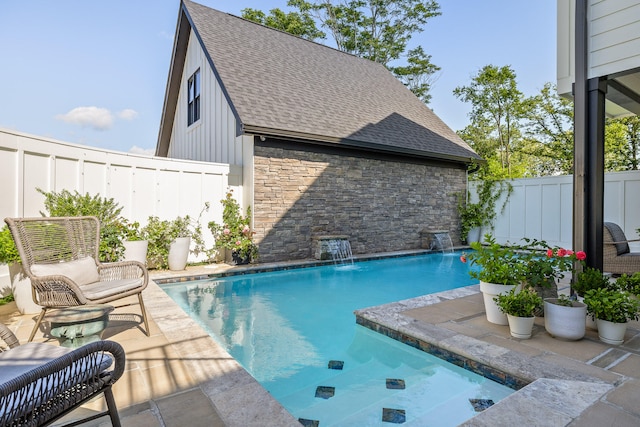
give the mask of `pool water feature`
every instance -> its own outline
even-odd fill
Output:
[[[163,290],[197,321],[292,414],[308,425],[318,421],[320,426],[363,426],[392,424],[442,426],[456,425],[475,415],[475,406],[496,402],[511,394],[513,390],[356,324],[354,310],[473,284],[468,274],[468,266],[458,261],[459,253],[446,253],[359,262],[352,265],[316,267],[227,277],[201,281],[163,285]]]

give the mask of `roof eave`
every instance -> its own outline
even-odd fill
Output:
[[[359,149],[369,151],[399,155],[415,156],[427,159],[439,160],[451,162],[468,164],[484,161],[479,157],[467,156],[460,156],[442,153],[430,152],[394,146],[394,147],[350,139],[311,134],[300,132],[270,128],[260,126],[244,125],[243,127],[244,133],[252,134],[260,136],[296,140],[305,140],[311,143],[327,144]]]

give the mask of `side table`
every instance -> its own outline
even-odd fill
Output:
[[[78,306],[61,309],[47,316],[51,324],[51,335],[57,338],[61,346],[72,348],[80,347],[88,343],[100,340],[102,334],[108,323],[108,315],[114,308],[113,306],[101,304],[89,305]]]

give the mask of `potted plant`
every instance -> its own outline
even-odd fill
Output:
[[[543,306],[543,300],[532,286],[524,285],[522,289],[514,288],[509,293],[498,295],[495,300],[500,310],[507,315],[511,336],[522,339],[527,339],[531,337],[533,327],[535,319],[535,312]]]
[[[480,267],[469,271],[470,276],[480,281],[480,289],[483,294],[487,320],[492,323],[506,326],[508,322],[506,315],[500,311],[494,300],[497,295],[507,293],[520,284],[523,278],[522,261],[511,247],[498,244],[490,234],[485,234],[486,245],[476,242],[471,243],[471,247],[475,251],[463,255],[460,259],[464,262],[470,261],[472,266],[476,265]]]
[[[124,260],[132,260],[140,262],[144,265],[146,265],[148,242],[143,233],[139,222],[130,222],[124,219],[121,223],[123,236],[124,256]]]
[[[12,294],[17,308],[21,314],[33,314],[40,313],[42,307],[36,304],[33,299],[33,293],[30,280],[23,269],[19,254],[8,226],[5,225],[0,231],[0,263],[6,264],[9,272],[10,288],[10,294]]]
[[[604,275],[599,269],[588,267],[584,267],[582,271],[575,273],[573,282],[572,283],[572,288],[577,298],[577,300],[583,302],[584,296],[589,290],[605,288],[610,285],[608,276]],[[597,330],[597,324],[592,316],[586,316],[586,326],[591,329]]]
[[[552,337],[571,341],[583,339],[586,331],[586,323],[587,305],[578,301],[574,298],[570,298],[565,295],[561,295],[557,298],[544,298],[544,309],[545,329]]]
[[[623,274],[619,277],[618,277],[613,285],[618,290],[627,292],[633,297],[637,299],[640,295],[640,272],[637,272],[631,275]]]
[[[258,257],[258,247],[253,240],[254,233],[251,228],[251,208],[247,206],[246,215],[241,215],[240,205],[233,197],[232,190],[229,190],[221,203],[223,207],[222,224],[219,224],[214,221],[209,222],[208,226],[212,233],[215,239],[215,247],[220,250],[224,250],[227,254],[225,258],[228,263],[238,265],[256,261]]]
[[[633,320],[638,320],[638,310],[639,304],[637,300],[632,298],[629,293],[615,289],[609,288],[601,288],[588,290],[584,297],[584,301],[588,308],[589,315],[595,318],[598,328],[598,334],[601,341],[609,344],[618,345],[623,343],[627,327],[628,321]]]

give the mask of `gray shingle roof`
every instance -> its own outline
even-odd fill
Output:
[[[460,160],[479,158],[468,145],[400,82],[382,65],[312,42],[185,0],[184,2],[191,23],[203,43],[245,131],[255,133],[296,136],[305,139],[359,146],[388,151],[408,153],[422,156]]]

